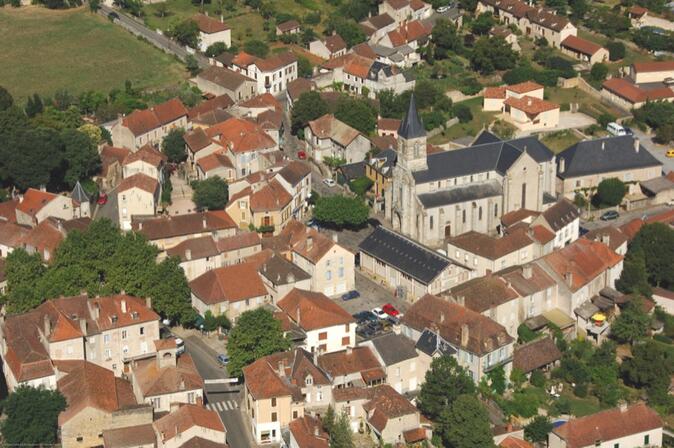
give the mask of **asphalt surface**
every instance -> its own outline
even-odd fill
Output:
[[[674,158],[666,158],[666,151],[671,148],[666,145],[662,145],[654,143],[649,135],[636,128],[632,128],[635,136],[639,138],[641,145],[647,149],[656,159],[663,163],[663,172],[666,173],[670,171],[674,171]]]
[[[210,388],[207,384],[205,388],[206,401],[205,405],[209,408],[218,412],[227,430],[227,442],[230,448],[247,448],[255,446],[242,412],[242,386],[233,386]],[[216,360],[217,353],[205,344],[197,336],[190,336],[185,339],[186,352],[191,355],[198,371],[205,380],[227,378],[226,369],[220,366]]]

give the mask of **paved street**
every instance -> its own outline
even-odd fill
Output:
[[[195,212],[196,206],[192,200],[193,190],[188,181],[180,175],[179,175],[177,170],[171,176],[172,191],[171,198],[172,203],[167,208],[169,215],[180,215]]]
[[[618,219],[610,221],[603,221],[599,219],[596,219],[592,221],[581,220],[581,227],[585,228],[588,230],[593,230],[611,225],[618,227],[623,225],[631,221],[636,218],[646,217],[658,214],[671,209],[671,207],[664,205],[661,205],[650,208],[637,210],[626,212],[621,211]]]

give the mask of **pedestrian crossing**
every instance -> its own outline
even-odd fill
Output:
[[[210,410],[221,412],[226,411],[230,411],[238,409],[239,405],[237,401],[231,400],[227,400],[223,401],[213,402],[207,404],[206,407]]]

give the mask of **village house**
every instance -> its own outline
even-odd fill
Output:
[[[204,383],[190,355],[186,353],[176,355],[176,339],[170,339],[158,340],[154,342],[156,350],[155,356],[146,359],[134,360],[130,363],[130,377],[134,393],[138,402],[151,404],[156,413],[170,411],[174,403],[203,404]]]
[[[278,353],[264,357],[243,368],[245,384],[244,400],[246,416],[249,422],[256,444],[278,443],[281,439],[281,431],[287,429],[291,421],[301,418],[307,413],[324,413],[332,399],[331,381],[312,359],[312,355],[301,349],[295,349],[291,351]]]
[[[396,119],[392,118],[378,118],[377,123],[377,135],[384,137],[389,135],[397,139],[398,136],[397,131],[400,126],[401,120]]]
[[[253,56],[244,52],[241,52],[234,57],[231,64],[231,68],[257,81],[257,93],[270,93],[277,96],[284,92],[288,83],[292,81],[298,77],[298,65],[297,58],[293,53],[289,52],[279,53],[264,59]]]
[[[224,180],[229,184],[235,181],[237,176],[236,169],[228,157],[224,153],[224,151],[219,151],[200,158],[196,162],[196,180],[203,180],[218,177]]]
[[[180,265],[184,272],[187,280],[190,281],[210,270],[223,266],[217,242],[210,236],[204,236],[186,240],[173,247],[166,250],[166,256],[171,257],[178,257],[180,260]]]
[[[122,374],[125,362],[137,357],[150,356],[155,352],[153,341],[159,338],[159,317],[149,306],[150,302],[124,294],[89,299],[86,295],[48,300],[30,312],[7,316],[0,326],[0,351],[6,383],[10,392],[20,385],[41,386],[51,389],[56,388],[57,372],[53,360],[85,360],[111,370],[118,376]]]
[[[400,26],[386,33],[377,43],[378,45],[389,48],[396,49],[406,46],[413,50],[417,50],[425,45],[428,41],[430,37],[432,27],[419,20],[412,20],[400,24]],[[413,55],[417,58],[404,65],[411,65],[421,59],[417,55]]]
[[[198,405],[190,404],[182,404],[171,412],[157,419],[153,424],[157,448],[185,448],[194,447],[227,448],[226,441],[226,430],[218,413]]]
[[[114,146],[127,148],[134,152],[146,144],[156,145],[161,143],[164,137],[173,129],[186,128],[188,111],[179,99],[175,98],[147,109],[137,110],[126,116],[120,116],[117,121],[112,127],[111,133]]]
[[[631,136],[618,136],[578,142],[557,155],[557,183],[556,190],[558,194],[572,200],[576,193],[586,194],[595,190],[603,179],[617,178],[628,185],[628,195],[633,192],[640,192],[638,183],[661,176],[662,164],[641,145],[638,138]]]
[[[124,159],[122,163],[122,172],[123,178],[131,177],[135,174],[141,173],[155,179],[161,184],[164,182],[164,166],[169,158],[163,153],[148,144],[141,147],[138,151],[129,153]]]
[[[548,369],[556,364],[562,358],[562,354],[551,337],[547,336],[518,346],[515,349],[513,359],[513,369],[517,369],[526,375],[530,375],[534,371],[539,369],[544,370]]]
[[[298,100],[302,94],[316,89],[316,85],[313,81],[306,78],[297,78],[287,84],[286,97],[286,109],[289,113],[292,109],[294,102]]]
[[[518,53],[521,51],[521,46],[519,45],[518,36],[514,33],[508,28],[500,26],[495,26],[490,30],[489,34],[491,37],[502,38],[505,42],[509,44],[512,50]]]
[[[641,403],[630,405],[622,404],[617,408],[609,409],[579,418],[571,419],[566,423],[554,428],[549,435],[549,448],[569,448],[606,447],[635,448],[647,446],[658,447],[662,446],[663,423],[657,412]]]
[[[305,334],[304,340],[300,347],[312,353],[324,354],[342,350],[346,347],[356,345],[356,326],[355,319],[345,310],[322,293],[294,288],[275,305],[286,315],[288,320]]]
[[[607,246],[613,251],[620,255],[625,256],[627,251],[628,236],[623,231],[616,227],[610,225],[601,228],[592,230],[585,234],[583,237],[592,241],[597,241],[601,242]]]
[[[301,27],[300,23],[296,20],[292,19],[278,24],[276,26],[276,36],[297,34],[301,32]]]
[[[383,384],[386,380],[386,372],[373,353],[372,348],[365,346],[358,346],[354,347],[348,347],[344,350],[319,355],[317,364],[323,371],[327,373],[331,381],[333,388],[337,389],[353,387],[367,387]]]
[[[360,22],[360,26],[368,38],[368,41],[373,42],[377,42],[390,31],[391,31],[397,27],[397,23],[392,16],[386,13],[382,13],[375,16],[369,16]],[[373,52],[370,58],[374,59],[375,57]],[[358,51],[357,50],[354,46],[354,51]]]
[[[304,131],[304,137],[309,146],[312,157],[319,162],[325,162],[326,158],[341,159],[349,163],[359,162],[364,160],[370,148],[370,141],[357,130],[339,120],[332,114],[327,114],[315,120],[310,121]]]
[[[255,263],[241,263],[210,270],[190,282],[192,305],[202,317],[208,310],[215,316],[225,313],[231,321],[235,321],[243,312],[254,309],[271,302],[271,298],[266,289],[258,273]]]
[[[152,423],[148,424],[140,424],[127,426],[115,429],[104,430],[102,434],[104,448],[155,448],[157,439]],[[151,410],[151,405],[146,407]]]
[[[468,280],[473,274],[467,265],[454,262],[441,254],[431,250],[410,239],[383,226],[379,226],[359,244],[361,270],[376,281],[381,282],[396,291],[396,296],[401,297],[413,302],[426,294],[438,294]]]
[[[85,231],[91,222],[91,218],[80,218],[67,221],[57,218],[50,217],[43,221],[35,227],[29,230],[17,244],[15,247],[22,247],[30,254],[39,254],[44,262],[50,262],[60,244],[66,237],[68,233],[74,230]],[[0,241],[0,252],[2,243]],[[10,228],[10,238],[12,231]]]
[[[528,81],[519,84],[501,87],[489,87],[484,90],[483,99],[483,110],[488,111],[501,111],[505,120],[511,123],[521,131],[531,131],[556,127],[559,123],[559,115],[560,109],[559,105],[544,100],[544,87],[534,82]]]
[[[188,239],[210,236],[217,240],[235,235],[237,226],[229,215],[224,211],[206,211],[180,215],[155,217],[154,218],[134,220],[132,227],[134,231],[141,234],[162,251],[169,249]]]
[[[259,232],[278,235],[286,225],[292,217],[293,196],[275,178],[270,181],[264,180],[231,196],[230,201],[225,210],[243,230],[251,225]]]
[[[257,94],[257,82],[244,74],[235,71],[228,68],[213,65],[201,71],[196,77],[191,80],[201,91],[218,96],[226,95],[236,102],[249,99]]]
[[[119,224],[122,230],[131,230],[134,217],[152,217],[156,214],[161,192],[161,186],[156,179],[142,173],[138,173],[123,179],[118,186],[116,191],[119,217]]]
[[[289,448],[329,448],[329,436],[323,428],[321,420],[305,414],[304,416],[291,421],[289,425]]]
[[[414,342],[402,335],[392,332],[388,332],[363,342],[361,345],[370,347],[373,353],[381,365],[384,366],[386,373],[386,383],[393,387],[397,393],[402,393],[415,392],[425,380],[426,369],[418,362],[419,355],[415,347]]]
[[[391,148],[381,150],[375,155],[370,157],[369,161],[364,165],[364,175],[371,180],[373,184],[370,191],[374,196],[375,201],[374,206],[377,211],[384,211],[385,206],[384,199],[384,192],[387,190],[392,179],[393,169],[397,161],[397,152]],[[391,139],[395,140],[391,135],[384,137],[374,137],[372,143],[376,148],[379,140],[387,140]]]
[[[148,425],[152,423],[152,408],[148,406],[139,406],[134,396],[131,384],[127,380],[116,377],[113,372],[90,362],[82,360],[55,361],[60,376],[57,382],[57,388],[67,401],[68,407],[58,415],[58,425],[61,445],[65,448],[102,446],[104,431],[128,426],[132,424],[143,424]]]
[[[221,265],[226,266],[239,263],[252,256],[258,254],[261,250],[261,240],[257,232],[241,232],[236,235],[224,238],[221,238],[216,241],[217,248],[222,257]]]
[[[311,194],[312,182],[312,171],[310,166],[306,163],[298,161],[291,161],[278,172],[275,178],[293,197],[291,214],[293,218],[301,220],[304,218],[308,208],[308,200]]]
[[[355,255],[336,242],[336,237],[333,239],[314,229],[307,227],[299,221],[291,220],[278,237],[282,247],[281,250],[286,253],[290,260],[304,271],[311,275],[311,291],[320,292],[329,297],[337,296],[355,288]]]
[[[614,77],[603,82],[601,92],[601,97],[625,110],[637,109],[641,107],[649,101],[674,101],[674,90],[670,87],[659,83],[638,85],[634,83],[628,78],[620,78]]]
[[[211,126],[218,122],[223,121],[229,117],[227,110],[231,108],[234,104],[233,100],[229,95],[223,94],[203,101],[188,110],[188,119],[192,124],[192,128],[203,128]],[[226,118],[219,119],[224,116],[226,116]]]
[[[370,399],[362,405],[366,413],[366,419],[368,431],[375,443],[384,444],[421,443],[430,439],[430,427],[428,433],[422,426],[422,421],[420,412],[410,401],[388,385],[381,385],[374,388],[370,393]]]
[[[123,170],[122,165],[125,159],[131,152],[130,149],[114,147],[106,144],[100,149],[99,154],[101,161],[101,169],[99,174],[93,179],[99,182],[103,191],[108,191],[112,190],[116,187],[123,177]]]
[[[647,62],[636,62],[630,66],[628,76],[635,84],[658,83],[674,78],[674,61],[651,61]]]
[[[272,297],[272,302],[276,303],[282,298],[295,288],[305,290],[311,289],[311,276],[295,265],[284,257],[274,252],[268,259],[263,262],[258,270],[261,276],[262,280]],[[284,331],[290,331],[292,326],[286,316],[281,313],[276,316],[280,317],[284,326]]]
[[[580,230],[580,211],[576,205],[566,198],[562,198],[552,206],[548,208],[537,216],[533,221],[532,226],[534,227],[540,225],[555,234],[553,246],[555,249],[564,247],[579,238]]]
[[[609,53],[607,49],[597,44],[573,35],[570,35],[561,42],[560,48],[562,53],[572,57],[575,59],[588,64],[590,67],[597,63],[603,63],[609,61]]]
[[[430,4],[419,0],[386,0],[379,4],[379,14],[388,14],[394,19],[396,23],[402,23],[408,20],[419,20],[427,18],[434,12]]]
[[[347,53],[347,45],[339,34],[334,34],[322,40],[317,39],[309,43],[309,52],[324,59],[329,59],[341,56]]]
[[[458,304],[427,294],[410,307],[401,319],[402,329],[402,334],[417,342],[424,331],[430,329],[446,343],[456,350],[455,358],[459,364],[464,367],[472,379],[478,384],[484,375],[496,367],[503,366],[507,376],[511,373],[514,338],[510,336],[504,327],[491,319]]]
[[[23,195],[19,197],[19,201],[15,208],[15,222],[20,225],[33,227],[49,217],[53,217],[68,220],[75,218],[75,205],[71,198],[37,189],[29,188]]]
[[[10,222],[0,219],[0,259],[4,259],[15,249],[23,246],[24,239],[30,232],[31,228],[26,226],[19,225],[14,222]]]
[[[216,43],[223,43],[227,49],[231,47],[231,28],[221,20],[209,17],[207,14],[197,14],[192,17],[192,20],[197,24],[199,31],[199,50],[204,54],[208,48],[208,47]]]

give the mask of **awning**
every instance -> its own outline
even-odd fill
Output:
[[[541,314],[549,321],[561,329],[565,329],[574,326],[575,320],[559,309],[555,308]]]

